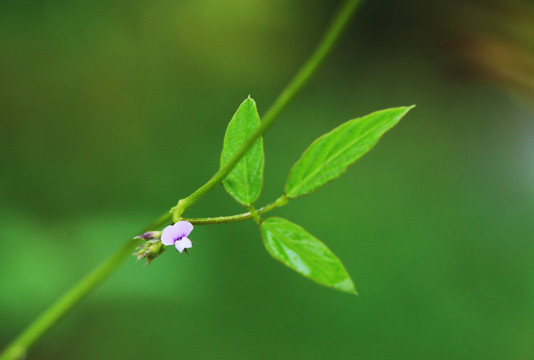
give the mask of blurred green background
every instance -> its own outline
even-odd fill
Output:
[[[266,254],[254,222],[197,227],[190,237],[195,243],[191,260],[170,250],[148,267],[132,258],[34,347],[30,359],[501,359],[534,359],[534,114],[532,110],[534,15],[531,2],[448,2],[439,6],[415,0],[400,2],[391,0],[366,2],[332,56],[265,137],[266,175],[260,205],[272,201],[281,193],[288,170],[312,140],[346,120],[386,107],[418,104],[410,114],[345,175],[313,195],[295,201],[273,213],[289,218],[325,242],[344,262],[360,294],[357,298],[321,287],[283,267]],[[217,169],[224,131],[236,107],[250,93],[263,113],[312,49],[338,2],[293,0],[75,1],[48,0],[0,2],[0,114],[3,138],[0,144],[0,347],[4,345],[65,290],[117,248],[131,235],[201,185]],[[241,209],[220,187],[192,208],[187,216],[214,216],[238,213]]]

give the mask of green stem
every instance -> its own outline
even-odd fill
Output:
[[[280,114],[304,86],[316,71],[333,48],[343,31],[347,26],[351,18],[360,2],[360,0],[347,0],[338,11],[327,31],[318,46],[313,53],[278,97],[262,118],[261,124],[229,161],[223,166],[202,186],[186,198],[180,200],[172,210],[173,223],[177,221],[185,211],[197,202],[224,179],[250,148],[259,137],[269,129]]]
[[[181,220],[187,221],[195,225],[201,225],[222,224],[238,222],[248,220],[254,218],[250,211],[245,213],[238,214],[227,216],[216,217],[198,218],[181,218]],[[255,211],[259,215],[266,213],[276,208],[284,205],[288,203],[288,198],[284,195],[275,201]]]
[[[10,344],[0,356],[0,360],[11,360],[20,359],[24,357],[29,347],[34,343],[51,327],[71,309],[76,304],[85,297],[99,284],[111,274],[126,258],[130,257],[135,248],[141,241],[130,238],[121,248],[88,274],[69,290],[38,317]],[[169,221],[169,215],[167,213],[138,233],[143,233],[152,229],[161,227]]]
[[[222,167],[201,187],[186,198],[178,202],[172,213],[173,220],[177,221],[185,211],[197,202],[212,189],[223,180],[245,154],[255,141],[259,137],[271,126],[282,111],[310,79],[323,61],[330,52],[351,18],[361,0],[346,0],[338,12],[323,38],[314,52],[279,96],[263,117],[261,126],[257,129],[226,165]],[[22,358],[33,344],[74,306],[85,297],[104,280],[128,257],[138,244],[137,240],[129,239],[126,244],[82,279],[46,310],[0,353],[0,360],[14,360]],[[171,219],[171,214],[166,213],[139,233],[163,227]],[[237,221],[246,220],[238,217],[251,217],[250,213],[236,215]]]

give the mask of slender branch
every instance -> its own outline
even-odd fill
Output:
[[[172,217],[175,221],[180,218],[184,211],[192,206],[223,180],[250,148],[257,138],[263,134],[269,128],[284,109],[309,80],[332,49],[360,3],[360,0],[346,0],[338,12],[323,38],[314,52],[279,96],[263,117],[261,126],[249,137],[245,143],[226,165],[222,167],[201,187],[186,198],[179,201],[177,205],[173,210]],[[47,309],[0,353],[0,360],[16,360],[24,357],[28,349],[48,330],[56,323],[75,305],[85,297],[111,274],[127,258],[138,244],[137,240],[128,239],[127,243],[82,279]],[[171,214],[166,213],[144,229],[140,233],[162,227],[171,220]],[[236,216],[252,216],[248,213]]]
[[[201,225],[222,224],[238,222],[248,220],[253,218],[251,212],[242,213],[228,216],[215,217],[199,218],[181,218],[181,220],[185,220],[195,225]],[[288,202],[288,198],[284,195],[275,201],[255,211],[260,215],[268,212],[276,208],[284,205]]]
[[[0,356],[0,360],[12,360],[24,358],[28,348],[34,343],[51,327],[60,319],[75,305],[85,297],[98,285],[112,273],[126,258],[130,257],[135,248],[141,241],[130,238],[121,248],[88,274],[62,296],[30,324],[5,350]],[[140,233],[162,226],[169,221],[169,215],[166,214],[155,221],[139,232]]]
[[[318,46],[309,58],[277,98],[274,103],[263,116],[261,124],[229,161],[223,166],[202,186],[186,198],[179,201],[172,211],[172,218],[175,223],[185,211],[197,202],[224,179],[236,165],[258,138],[269,129],[280,114],[305,85],[316,71],[333,48],[340,36],[347,26],[358,5],[360,4],[361,0],[347,0],[338,11],[331,24]]]

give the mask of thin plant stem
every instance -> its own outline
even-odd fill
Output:
[[[261,125],[247,140],[226,165],[222,167],[202,186],[186,198],[179,201],[172,211],[172,219],[175,221],[179,220],[184,211],[192,206],[223,180],[250,148],[259,136],[266,132],[284,109],[310,79],[330,52],[346,27],[361,1],[357,0],[346,0],[337,13],[316,49],[281,93],[263,117]],[[47,309],[33,322],[0,353],[0,360],[17,360],[23,358],[31,346],[72,308],[115,271],[115,270],[125,259],[129,257],[139,242],[130,238],[121,248],[83,278]],[[171,213],[166,213],[138,233],[140,233],[162,227],[171,220]],[[242,216],[234,221],[247,220],[253,216],[248,213],[233,216]],[[231,215],[222,222],[213,222],[218,223],[230,222]],[[197,219],[199,223],[209,218],[203,220]]]
[[[20,359],[24,357],[29,347],[33,344],[75,305],[88,295],[91,291],[111,274],[126,258],[130,257],[135,248],[142,241],[130,238],[122,247],[83,278],[54,303],[30,324],[5,350],[0,356],[0,360],[11,360]],[[158,219],[139,232],[140,233],[162,226],[169,221],[168,216],[163,216]]]
[[[248,220],[253,218],[252,212],[243,213],[227,216],[216,217],[196,218],[181,218],[181,220],[187,221],[194,225],[201,225],[224,224],[238,222]],[[280,207],[284,205],[288,202],[288,198],[284,195],[275,201],[255,211],[259,215],[266,213],[276,208]]]

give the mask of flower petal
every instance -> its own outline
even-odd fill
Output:
[[[172,226],[176,229],[178,236],[179,234],[179,238],[186,237],[190,234],[193,229],[193,225],[190,223],[186,221],[180,221],[176,223]]]
[[[181,253],[182,253],[184,249],[193,247],[192,246],[192,244],[191,240],[186,237],[183,237],[183,238],[175,242],[175,244],[174,244],[177,250]]]
[[[179,231],[173,226],[175,225],[168,225],[162,232],[161,238],[161,242],[165,245],[173,245],[175,241],[181,237]]]

